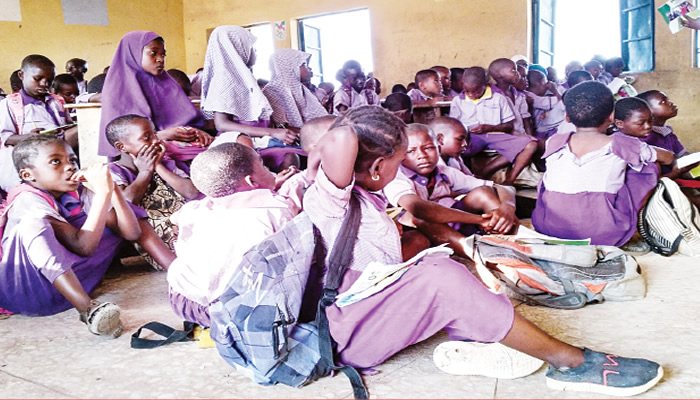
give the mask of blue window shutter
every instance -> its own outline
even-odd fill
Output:
[[[648,72],[654,69],[655,62],[654,39],[654,2],[650,0],[620,0],[621,16],[621,47],[622,57],[625,62],[627,70],[631,72]]]

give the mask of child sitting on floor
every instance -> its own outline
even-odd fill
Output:
[[[70,116],[64,108],[63,99],[57,95],[50,94],[50,89],[55,76],[55,64],[45,56],[33,54],[24,58],[18,76],[22,82],[22,89],[17,93],[13,93],[0,102],[0,188],[6,191],[19,184],[20,180],[12,165],[11,147],[39,132],[46,130],[51,130],[73,122]],[[66,130],[58,130],[59,137],[64,138],[72,148],[77,148],[78,142],[77,127],[73,127]]]
[[[549,387],[558,389],[629,395],[645,392],[663,377],[663,368],[656,363],[641,359],[631,359],[575,347],[553,338],[517,313],[506,296],[492,293],[462,264],[444,256],[428,256],[408,269],[396,282],[377,293],[358,302],[341,308],[334,304],[326,308],[330,333],[335,342],[338,360],[343,364],[361,368],[374,367],[409,346],[427,339],[445,329],[452,341],[439,345],[435,358],[442,369],[464,374],[484,374],[499,378],[499,361],[505,363],[512,377],[528,375],[541,366],[522,353],[545,360],[550,364],[545,376]],[[318,145],[322,160],[316,181],[305,194],[305,209],[314,225],[318,228],[330,255],[348,209],[351,195],[358,198],[361,211],[359,229],[353,249],[353,257],[338,291],[341,295],[348,290],[373,260],[388,265],[402,262],[399,231],[385,211],[386,200],[377,193],[393,180],[406,153],[407,141],[404,124],[390,113],[378,107],[367,106],[351,110],[334,124]],[[478,356],[490,362],[475,364],[468,362]],[[503,345],[516,349],[502,352]],[[459,357],[448,356],[457,353]]]
[[[642,99],[632,97],[618,100],[615,104],[614,115],[614,121],[615,129],[621,133],[630,136],[635,137],[642,141],[646,141],[652,133],[653,123],[653,115],[648,103]],[[665,163],[660,162],[661,166],[661,174],[673,172],[676,178],[699,164],[694,164],[681,170],[675,166],[676,155],[670,151],[654,145],[650,145],[657,151],[657,154],[664,154],[658,157],[659,161],[664,160],[671,160],[675,162]]]
[[[498,93],[494,93],[488,83],[486,71],[480,67],[472,67],[465,70],[463,76],[464,92],[452,100],[449,116],[457,119],[465,125],[471,134],[469,146],[464,155],[472,156],[487,148],[495,150],[503,157],[496,157],[486,165],[480,175],[486,178],[490,177],[494,172],[511,164],[503,184],[511,187],[516,178],[529,163],[537,147],[537,143],[530,137],[510,135],[513,129],[515,117],[505,97]]]
[[[677,116],[678,110],[677,106],[662,92],[657,90],[650,90],[639,94],[637,97],[646,101],[650,107],[653,117],[653,121],[652,132],[642,140],[648,144],[654,146],[670,151],[678,158],[688,154],[688,152],[675,134],[672,127],[666,124],[667,121]],[[678,178],[697,165],[694,164],[681,169],[677,168],[673,169],[669,166],[662,166],[662,175],[674,179]]]
[[[195,322],[203,326],[210,326],[209,305],[218,299],[226,288],[232,274],[247,250],[278,230],[299,213],[298,202],[274,193],[275,177],[264,165],[261,158],[252,148],[236,143],[223,143],[202,153],[193,160],[191,167],[192,182],[207,197],[187,203],[178,214],[179,238],[175,245],[177,257],[168,270],[168,280],[170,287],[170,302],[174,312],[186,320]],[[221,234],[224,227],[227,234]]]
[[[440,74],[436,71],[431,69],[427,69],[416,72],[415,81],[416,88],[410,90],[407,94],[411,99],[413,106],[413,117],[415,122],[424,123],[428,123],[440,115],[440,109],[435,106],[438,101],[443,100],[442,91],[443,91],[440,79]]]
[[[312,54],[293,49],[277,49],[270,58],[270,64],[272,71],[272,76],[269,83],[263,88],[263,93],[267,98],[273,110],[271,118],[275,125],[284,127],[298,132],[306,121],[314,118],[323,116],[328,114],[317,98],[302,82],[310,80],[313,74],[308,64]]]
[[[148,221],[158,236],[167,246],[170,251],[174,251],[174,243],[177,239],[177,230],[170,220],[170,216],[182,207],[186,201],[198,198],[200,194],[184,171],[178,167],[178,163],[166,156],[163,144],[156,135],[154,125],[149,119],[136,115],[128,115],[117,118],[106,126],[106,135],[111,145],[120,152],[121,156],[118,161],[110,162],[109,167],[115,184],[123,190],[124,196],[130,203],[144,208],[148,214]],[[155,251],[137,246],[137,250],[157,269],[167,269],[173,258],[168,252]]]
[[[547,78],[541,71],[535,70],[528,71],[528,84],[529,90],[526,94],[532,99],[533,115],[537,140],[544,151],[544,144],[548,138],[557,132],[560,124],[565,121],[565,109],[562,96],[557,89],[556,85]]]
[[[101,96],[102,106],[98,146],[98,154],[110,157],[116,157],[120,154],[107,140],[105,127],[108,123],[121,116],[131,114],[139,115],[151,119],[156,127],[158,137],[166,143],[170,156],[179,160],[190,160],[209,145],[213,139],[209,133],[204,132],[207,122],[202,114],[192,103],[182,89],[165,70],[165,56],[166,52],[164,39],[156,33],[147,31],[133,31],[123,36],[112,60],[109,71],[105,78],[104,89]]]
[[[604,69],[603,64],[599,61],[594,59],[587,62],[583,65],[583,68],[592,75],[594,80],[599,80],[599,78]]]
[[[2,212],[2,261],[0,265],[0,307],[16,313],[28,315],[52,315],[73,307],[79,312],[81,321],[87,324],[91,333],[118,337],[121,331],[120,310],[114,303],[93,301],[89,295],[101,281],[123,238],[134,241],[142,235],[133,210],[112,181],[107,165],[97,165],[78,171],[77,158],[68,144],[54,135],[35,135],[24,140],[13,149],[13,159],[23,183],[10,191]],[[87,181],[92,189],[86,189],[79,181]]]
[[[554,134],[549,140],[543,157],[546,161],[547,169],[538,190],[537,204],[532,216],[532,222],[537,231],[552,236],[568,239],[591,239],[591,244],[621,246],[628,242],[637,230],[638,213],[646,196],[658,183],[658,169],[655,163],[658,160],[665,164],[673,161],[668,152],[658,152],[652,147],[636,138],[624,135],[607,136],[606,131],[611,122],[614,100],[611,91],[602,83],[595,81],[581,83],[569,90],[564,98],[567,116],[576,127],[576,132]]]
[[[515,118],[512,132],[515,134],[534,136],[527,99],[524,93],[517,90],[515,87],[520,81],[520,75],[517,69],[517,65],[509,59],[501,58],[493,61],[490,65],[488,71],[489,75],[493,78],[496,84],[491,86],[493,92],[501,94],[506,98]]]
[[[485,181],[463,173],[456,169],[439,163],[440,155],[435,133],[430,127],[420,124],[410,124],[406,130],[408,145],[407,154],[394,180],[385,186],[384,193],[390,204],[404,208],[406,212],[399,217],[398,221],[406,226],[415,227],[433,242],[438,244],[446,240],[460,256],[467,256],[463,247],[463,238],[479,231],[507,233],[516,225],[514,192],[504,191],[508,198],[500,199],[492,181]],[[461,200],[454,199],[458,194],[467,194]],[[454,231],[445,228],[447,223]]]

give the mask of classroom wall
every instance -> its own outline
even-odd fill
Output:
[[[694,30],[684,29],[675,35],[670,32],[660,13],[655,12],[655,18],[656,29],[655,36],[656,64],[654,72],[637,75],[638,79],[634,86],[640,92],[651,89],[663,90],[667,95],[679,108],[678,116],[668,121],[686,148],[692,152],[700,151],[700,136],[697,131],[700,124],[700,70],[694,66]],[[667,1],[665,0],[655,0],[656,9]]]
[[[183,0],[185,41],[187,52],[187,70],[193,71],[202,66],[206,49],[207,30],[223,24],[243,25],[286,20],[289,32],[285,41],[276,41],[278,48],[291,47],[292,19],[368,7],[371,21],[375,74],[382,82],[384,94],[396,83],[406,84],[413,80],[416,71],[439,64],[450,67],[485,64],[499,57],[510,57],[516,54],[526,54],[529,50],[529,34],[528,23],[530,12],[529,0],[504,0],[508,4],[495,7],[493,0],[328,0],[321,2],[302,0],[271,0],[258,2],[221,0],[212,0],[205,2],[197,0]]]
[[[61,0],[21,0],[20,4],[22,16],[22,22],[0,21],[0,39],[2,54],[0,61],[0,86],[8,93],[10,92],[9,77],[12,72],[20,67],[22,59],[28,54],[37,53],[49,57],[56,65],[57,74],[65,72],[65,63],[69,58],[79,57],[87,60],[89,69],[86,75],[88,79],[100,73],[110,63],[121,37],[128,32],[135,30],[152,30],[163,36],[166,41],[168,68],[185,68],[185,61],[182,0],[107,0],[109,26],[83,25],[64,25]]]
[[[376,76],[382,81],[385,92],[395,83],[409,83],[417,70],[437,64],[452,66],[486,65],[496,57],[509,57],[515,54],[531,55],[531,0],[503,0],[495,8],[493,0],[328,0],[321,2],[298,0],[272,0],[261,2],[218,0],[203,2],[196,0],[183,0],[184,26],[188,73],[203,65],[207,37],[206,31],[223,24],[245,25],[286,19],[289,31],[287,40],[277,42],[277,47],[291,47],[292,19],[367,7],[370,12],[373,41],[373,52]],[[700,86],[700,69],[693,67],[693,36],[691,31],[685,30],[675,35],[671,34],[659,13],[655,11],[656,21],[656,68],[654,72],[638,75],[636,86],[640,92],[652,88],[662,89],[679,107],[679,115],[670,122],[689,151],[700,151],[700,135],[695,134],[695,127],[700,124],[698,93]],[[656,0],[657,8],[667,0]]]

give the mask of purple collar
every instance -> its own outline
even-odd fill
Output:
[[[418,184],[425,187],[429,184],[430,178],[423,176],[408,168],[401,164],[400,168],[402,173],[404,173],[409,179]],[[449,185],[449,178],[442,171],[438,164],[433,172],[435,175],[435,183],[436,187],[440,181],[446,181]]]
[[[359,197],[366,200],[374,207],[379,211],[383,212],[387,209],[388,201],[381,192],[370,192],[356,185],[353,188],[354,191],[359,194]]]
[[[25,104],[46,105],[50,99],[52,97],[48,94],[45,96],[43,101],[30,96],[26,93],[24,89],[21,89],[19,93],[22,97],[22,104],[27,105]]]

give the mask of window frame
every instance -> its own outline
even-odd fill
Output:
[[[656,29],[655,22],[655,8],[653,0],[620,0],[620,42],[621,56],[625,62],[627,72],[637,73],[650,72],[655,69],[655,33]],[[541,53],[545,53],[551,56],[553,62],[557,56],[554,52],[556,25],[556,21],[547,21],[541,18],[542,0],[532,0],[532,21],[533,53],[532,55],[533,63],[541,64]],[[629,27],[629,16],[631,12],[645,7],[649,7],[649,26],[651,35],[640,38],[630,37],[630,33],[639,31],[638,27]],[[646,62],[649,68],[639,69],[630,69],[630,65],[642,64],[643,62],[636,62],[630,63],[630,43],[638,42],[645,40],[649,40],[651,44],[651,51]],[[543,50],[541,44],[540,27],[543,22],[552,27],[553,31],[552,39],[550,44],[552,51]],[[700,68],[700,47],[698,44],[700,37],[696,31],[696,50],[695,57],[696,63]],[[634,1],[645,2],[644,4],[626,7],[629,1]],[[556,0],[546,0],[552,2],[552,15],[556,15]]]
[[[652,72],[655,68],[655,33],[656,29],[655,22],[655,4],[653,0],[636,0],[646,2],[646,4],[637,5],[630,7],[625,7],[629,1],[636,1],[634,0],[620,0],[620,28],[621,54],[626,66],[624,71],[635,73]],[[649,62],[650,67],[642,69],[630,69],[630,49],[627,43],[638,42],[643,40],[649,40],[651,44],[651,50]],[[629,27],[629,13],[645,7],[649,7],[649,13],[650,35],[642,38],[630,38],[630,31],[640,31],[634,27]]]

